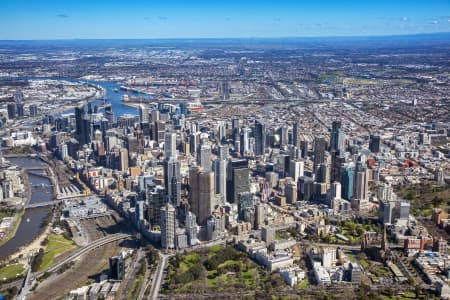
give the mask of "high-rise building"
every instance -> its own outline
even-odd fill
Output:
[[[125,172],[123,171],[127,171],[129,167],[129,163],[128,150],[125,148],[121,148],[120,151],[120,171]]]
[[[166,191],[168,198],[174,206],[179,206],[181,199],[181,176],[180,172],[181,166],[180,162],[174,157],[167,157],[164,161],[164,182]]]
[[[362,169],[364,170],[357,171],[355,175],[355,180],[354,193],[353,198],[363,200],[368,200],[368,173],[367,169]]]
[[[238,160],[230,160],[228,164],[227,171],[227,201],[231,203],[237,203],[239,193],[246,192],[250,191],[249,175],[248,162],[246,159],[240,159]]]
[[[238,216],[239,220],[244,220],[244,215],[246,210],[251,209],[253,209],[254,205],[253,198],[253,194],[250,192],[243,192],[238,194]]]
[[[227,161],[225,160],[216,159],[214,162],[215,185],[215,193],[218,194],[222,195],[225,200],[226,198],[226,190],[227,170]]]
[[[8,103],[7,105],[8,119],[14,119],[16,116],[16,103]]]
[[[326,145],[325,138],[323,137],[316,137],[314,141],[314,169],[315,169],[321,164],[325,163],[325,153]]]
[[[370,135],[369,146],[369,150],[373,153],[379,153],[380,151],[381,140],[380,136],[376,135]]]
[[[175,208],[169,203],[168,203],[160,209],[161,235],[161,247],[165,249],[175,249],[175,237],[176,227]]]
[[[341,194],[343,199],[350,200],[353,198],[354,189],[355,173],[355,168],[353,164],[344,164],[341,168],[341,176],[342,194]]]
[[[120,255],[118,256],[110,257],[109,260],[109,267],[110,277],[115,280],[123,280],[125,276],[125,262],[122,256]]]
[[[170,131],[166,131],[164,141],[165,141],[164,146],[165,156],[167,159],[172,157],[176,157],[177,156],[176,145],[176,133]]]
[[[24,104],[22,103],[18,103],[16,104],[17,110],[17,117],[19,118],[23,118],[24,116]]]
[[[199,166],[204,170],[202,171],[211,171],[211,146],[207,144],[201,144],[198,151],[197,152],[197,162]]]
[[[145,106],[141,104],[139,107],[139,115],[140,123],[149,123],[150,121],[150,108],[146,107]]]
[[[256,205],[255,214],[255,229],[259,230],[260,229],[264,226],[265,218],[265,209],[264,204],[260,203]]]
[[[241,155],[243,155],[250,152],[250,128],[246,127],[243,127],[241,130],[240,150]]]
[[[160,211],[166,202],[166,193],[164,187],[160,186],[157,186],[153,188],[149,184],[146,188],[147,192],[147,196],[146,196],[148,203],[148,208],[149,222],[152,228],[159,227],[160,225]]]
[[[289,140],[288,129],[286,126],[282,126],[284,127],[281,127],[279,133],[280,131],[280,146],[284,146],[288,145]]]
[[[84,104],[82,104],[76,107],[75,108],[75,117],[76,129],[76,133],[77,141],[78,139],[80,145],[83,145],[88,143],[90,138],[89,129],[89,121],[86,117],[85,108]]]
[[[299,123],[297,122],[295,122],[293,126],[293,134],[292,138],[293,144],[295,147],[300,147],[300,143],[299,136],[300,132],[299,131]]]
[[[191,212],[187,212],[185,220],[185,226],[189,245],[192,246],[196,245],[198,242],[197,233],[198,235],[198,229],[196,219],[196,215]]]
[[[303,176],[304,174],[304,162],[302,161],[296,160],[292,161],[291,159],[289,167],[289,176],[293,178],[294,182],[297,182],[299,177]]]
[[[200,167],[195,166],[190,168],[189,177],[190,199],[190,203],[191,211],[196,215],[198,223],[203,226],[206,222],[206,221],[211,214],[214,208],[215,195],[214,186],[214,173],[202,170]]]
[[[332,128],[330,138],[330,151],[334,151],[338,152],[344,149],[344,134],[341,123],[340,121],[333,121],[332,126]]]
[[[261,120],[256,120],[255,123],[254,131],[255,145],[255,155],[259,156],[264,154],[265,150],[266,142],[266,127],[265,123]]]
[[[36,104],[31,104],[29,107],[30,118],[31,117],[36,117],[38,114],[38,108]]]
[[[240,126],[240,121],[238,117],[233,117],[232,122],[232,137],[233,141],[235,141],[239,138]]]

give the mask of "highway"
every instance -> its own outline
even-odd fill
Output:
[[[167,264],[168,258],[172,256],[173,255],[163,254],[160,251],[159,254],[160,258],[159,263],[157,269],[154,276],[150,293],[150,300],[154,300],[158,299],[159,292],[160,290],[163,277],[163,274]]]
[[[91,243],[84,247],[78,249],[73,253],[64,259],[52,266],[48,269],[43,272],[36,273],[34,277],[38,278],[46,272],[53,272],[55,271],[64,265],[70,262],[75,260],[81,256],[97,248],[107,244],[113,242],[131,237],[131,235],[127,234],[122,234],[113,234],[97,240]]]

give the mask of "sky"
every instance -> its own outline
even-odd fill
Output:
[[[211,38],[276,37],[365,36],[450,32],[450,0],[361,0],[357,1],[321,0],[275,0],[271,1],[261,0],[212,0],[208,1],[186,0],[110,0],[106,1],[86,0],[0,0],[0,40],[45,39],[110,39],[123,38],[127,39],[154,38]]]

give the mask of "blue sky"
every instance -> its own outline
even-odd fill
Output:
[[[64,0],[55,1],[45,0],[0,0],[0,39],[66,39],[89,38],[150,38],[271,37],[354,36],[409,34],[443,32],[450,32],[450,0],[370,0],[348,1],[331,0],[293,1],[284,0],[270,1],[223,0],[219,1],[133,0],[110,1]]]

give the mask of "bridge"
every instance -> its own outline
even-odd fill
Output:
[[[71,262],[77,259],[83,255],[88,253],[93,250],[100,247],[113,242],[132,237],[133,236],[129,234],[117,233],[118,234],[113,234],[96,240],[86,246],[82,247],[78,249],[73,253],[59,262],[42,272],[35,273],[35,278],[39,278],[45,273],[49,273],[53,272],[57,270],[66,264]]]
[[[43,207],[56,205],[64,201],[62,200],[54,200],[50,201],[42,202],[32,203],[25,206],[25,209],[32,208],[34,208]]]

